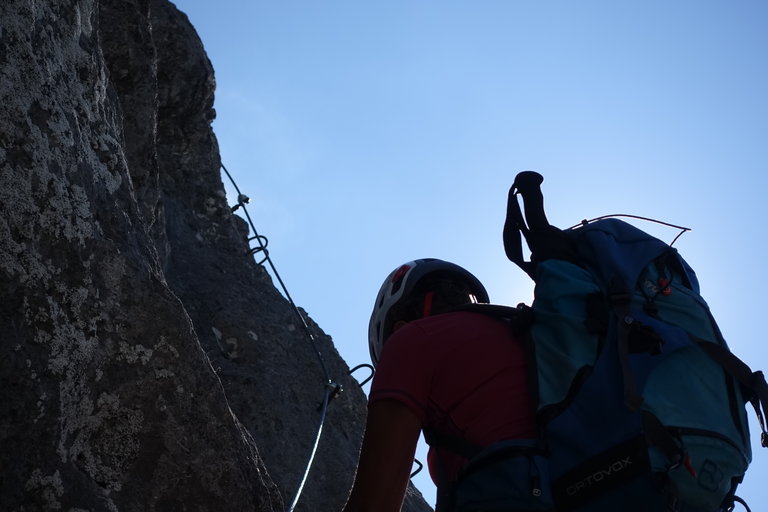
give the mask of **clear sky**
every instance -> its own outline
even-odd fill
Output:
[[[675,245],[698,273],[703,292],[733,350],[753,367],[768,370],[765,299],[768,273],[765,266],[768,169],[768,3],[756,0],[712,1],[479,1],[389,0],[385,2],[313,1],[177,0],[198,31],[217,74],[215,129],[224,163],[252,202],[249,210],[258,230],[269,238],[270,253],[294,300],[330,335],[350,367],[368,361],[367,326],[374,296],[387,273],[402,262],[426,256],[451,260],[474,272],[486,285],[494,303],[532,302],[532,281],[505,258],[500,238],[507,191],[516,173],[529,168],[545,175],[544,192],[550,222],[563,228],[600,214],[634,213],[692,227]],[[755,459],[739,492],[757,512],[768,500],[768,450],[757,447],[758,426],[752,421]],[[414,480],[431,503],[435,492],[424,473]],[[641,225],[669,242],[677,233]]]

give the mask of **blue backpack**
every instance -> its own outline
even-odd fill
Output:
[[[702,296],[694,272],[673,247],[620,220],[604,219],[563,231],[549,225],[544,214],[540,174],[525,172],[518,175],[510,192],[504,239],[507,256],[535,279],[535,298],[531,307],[469,306],[472,310],[509,318],[528,344],[532,387],[536,397],[539,440],[508,441],[480,450],[433,433],[427,441],[472,457],[444,508],[459,512],[496,511],[643,512],[649,511],[716,512],[732,510],[736,501],[746,505],[734,493],[752,459],[745,403],[752,402],[762,427],[762,445],[768,447],[763,413],[768,407],[768,387],[762,372],[755,372],[730,352]],[[521,233],[531,251],[530,262],[523,259]],[[518,204],[517,194],[524,198],[525,217]]]

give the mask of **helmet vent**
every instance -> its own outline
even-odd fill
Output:
[[[404,264],[393,273],[391,280],[392,284],[392,288],[390,294],[393,295],[399,290],[402,284],[404,276],[406,275],[411,268],[411,266],[407,264]]]

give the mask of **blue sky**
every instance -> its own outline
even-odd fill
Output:
[[[633,213],[692,227],[675,245],[697,272],[707,299],[732,349],[754,368],[768,369],[768,343],[762,323],[768,272],[765,265],[768,174],[768,4],[758,1],[480,1],[294,2],[180,0],[175,2],[197,28],[217,75],[215,130],[224,163],[252,201],[249,210],[260,232],[270,238],[269,251],[292,296],[331,337],[350,366],[368,361],[367,325],[373,300],[385,275],[403,261],[436,256],[461,264],[485,282],[494,303],[531,302],[533,283],[504,256],[500,237],[507,191],[517,171],[532,169],[545,175],[544,192],[550,222],[563,228],[602,214]],[[754,445],[755,460],[739,493],[756,509],[768,499],[768,450]],[[430,502],[435,492],[425,476],[414,479]],[[645,225],[653,233],[670,242],[676,233]]]

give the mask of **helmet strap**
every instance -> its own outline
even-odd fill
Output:
[[[423,316],[421,317],[426,317],[430,316],[432,308],[433,299],[434,293],[433,291],[426,291],[424,299]]]

